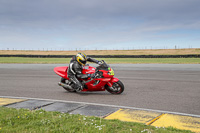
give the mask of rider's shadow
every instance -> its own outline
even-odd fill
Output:
[[[96,91],[98,92],[92,91],[80,92],[76,93],[78,92],[68,92],[66,91],[65,93],[71,94],[69,93],[78,95],[82,96],[95,95],[114,95],[112,94],[111,94],[107,92],[104,91],[100,92]]]

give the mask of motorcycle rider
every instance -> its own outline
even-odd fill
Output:
[[[68,73],[68,77],[70,80],[70,81],[74,83],[74,84],[73,88],[77,91],[81,91],[84,87],[84,86],[78,79],[78,78],[82,79],[92,77],[92,78],[96,75],[92,74],[82,74],[82,71],[83,65],[84,67],[87,61],[96,63],[97,64],[101,64],[101,61],[99,61],[87,56],[86,54],[82,53],[78,53],[77,55],[73,56],[70,62],[67,73]]]

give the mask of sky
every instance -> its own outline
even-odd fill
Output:
[[[80,50],[96,50],[145,49],[159,49],[182,48],[200,48],[200,0],[0,0],[0,50]]]

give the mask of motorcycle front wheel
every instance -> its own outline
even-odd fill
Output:
[[[105,86],[106,90],[112,94],[120,94],[124,91],[124,87],[123,83],[119,80],[118,82],[114,82],[112,86],[113,87],[109,87],[108,85]]]
[[[61,82],[65,84],[68,84],[69,82],[69,80],[64,79],[66,78],[61,78]],[[62,87],[69,92],[76,92],[73,88],[73,90],[65,87]]]

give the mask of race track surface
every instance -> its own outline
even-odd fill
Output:
[[[119,78],[123,82],[125,86],[125,91],[120,95],[113,95],[107,92],[97,92],[75,93],[70,93],[66,91],[61,87],[56,84],[60,81],[60,77],[53,72],[53,68],[57,66],[63,66],[66,64],[0,64],[0,96],[28,97],[33,98],[38,98],[51,99],[71,101],[84,102],[105,104],[114,105],[125,106],[148,109],[168,111],[184,113],[191,114],[200,115],[200,65],[198,64],[138,64],[111,64],[111,66],[115,72],[115,77]]]

